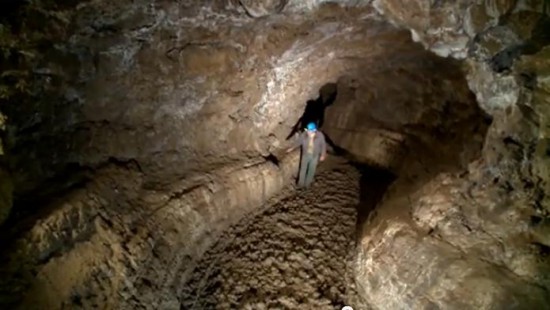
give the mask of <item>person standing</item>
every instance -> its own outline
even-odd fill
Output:
[[[317,125],[313,122],[307,123],[307,125],[303,133],[301,133],[296,143],[286,151],[289,153],[301,145],[301,157],[298,181],[298,186],[301,187],[309,188],[314,179],[315,174],[318,162],[320,161],[324,161],[326,157],[326,141],[323,133],[317,130]]]

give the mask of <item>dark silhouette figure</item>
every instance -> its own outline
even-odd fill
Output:
[[[304,111],[302,115],[293,128],[287,137],[286,140],[290,139],[294,135],[302,130],[308,123],[312,122],[316,124],[317,128],[321,129],[324,122],[324,117],[325,109],[329,106],[334,103],[337,95],[337,91],[336,84],[330,83],[325,85],[319,90],[320,95],[317,99],[313,100],[308,100]]]
[[[326,84],[320,89],[318,98],[314,100],[308,100],[304,111],[302,115],[286,138],[288,140],[296,134],[302,131],[305,126],[310,122],[314,122],[321,131],[324,121],[326,108],[335,102],[337,95],[337,85],[333,83]],[[348,153],[343,149],[334,144],[333,140],[323,131],[326,143],[330,146],[331,153],[344,156]]]

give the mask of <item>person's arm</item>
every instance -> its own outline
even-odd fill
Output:
[[[302,143],[303,137],[303,133],[300,133],[298,136],[298,138],[296,140],[286,151],[288,153],[292,152],[294,150],[299,147]]]
[[[320,160],[323,161],[326,157],[327,148],[326,145],[326,141],[325,137],[323,133],[322,132],[320,136],[321,144],[321,153]]]

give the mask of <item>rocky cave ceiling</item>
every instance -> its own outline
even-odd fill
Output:
[[[550,302],[550,244],[547,119],[550,114],[550,4],[542,0],[462,1],[300,1],[296,0],[234,1],[7,1],[0,34],[2,78],[1,93],[0,222],[5,221],[2,230],[0,305],[47,309],[70,307],[121,309],[181,309],[181,284],[193,278],[191,273],[198,260],[225,229],[284,193],[297,169],[297,154],[286,155],[287,137],[310,101],[316,99],[327,84],[336,90],[334,102],[326,108],[323,130],[344,157],[356,164],[390,172],[396,179],[390,184],[372,179],[367,187],[383,187],[380,200],[360,212],[366,216],[358,222],[353,276],[360,296],[372,309],[504,309],[544,309]]]

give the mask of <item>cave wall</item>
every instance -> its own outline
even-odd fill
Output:
[[[338,80],[338,94],[335,102],[326,109],[326,120],[322,129],[335,144],[346,151],[355,161],[369,164],[391,170],[396,174],[403,172],[415,161],[430,161],[429,169],[440,171],[452,167],[465,167],[469,162],[478,157],[490,119],[478,106],[468,86],[459,63],[440,58],[411,44],[408,51],[396,49],[387,52],[383,58],[377,59],[372,65],[358,66],[356,70],[347,73]]]
[[[499,307],[501,302],[543,305],[548,292],[547,265],[548,233],[546,108],[548,101],[548,50],[538,24],[522,22],[528,17],[542,18],[542,8],[537,1],[504,1],[486,5],[471,1],[454,3],[419,1],[404,4],[393,1],[373,1],[374,7],[397,26],[387,25],[373,8],[348,9],[332,4],[318,6],[322,1],[290,1],[282,10],[278,1],[264,2],[205,2],[67,2],[54,10],[64,11],[49,43],[39,46],[42,57],[34,66],[38,83],[51,87],[24,105],[1,106],[9,118],[7,149],[12,156],[8,161],[18,197],[29,196],[49,184],[50,189],[67,189],[80,181],[66,177],[83,168],[90,178],[86,186],[50,201],[45,208],[37,208],[42,199],[23,206],[41,211],[4,236],[4,240],[17,237],[3,258],[2,278],[11,279],[2,290],[2,304],[43,304],[52,309],[70,305],[119,307],[179,308],[174,293],[200,255],[223,228],[276,195],[295,171],[296,153],[276,164],[262,158],[283,148],[286,137],[308,99],[316,97],[318,88],[359,67],[376,72],[376,65],[394,67],[383,55],[408,55],[415,60],[421,50],[411,47],[407,31],[397,29],[400,25],[411,30],[410,37],[438,55],[465,59],[467,82],[480,106],[494,117],[479,160],[471,163],[467,174],[446,173],[418,185],[406,198],[396,199],[395,192],[407,193],[403,185],[397,182],[363,228],[356,264],[358,286],[373,308],[422,306],[459,307]],[[336,139],[348,148],[377,137],[378,133],[362,135],[345,134]],[[29,25],[35,31],[48,24],[39,18]],[[349,5],[367,5],[372,1],[344,1]],[[519,54],[512,46],[526,44]],[[362,159],[372,160],[376,155],[369,154]],[[393,214],[394,209],[411,211]],[[365,150],[356,150],[359,159]],[[407,69],[395,75],[402,78]],[[457,101],[471,103],[471,98]]]
[[[296,173],[299,154],[292,154],[277,164],[261,161],[243,168],[238,165],[228,166],[216,171],[172,184],[161,191],[151,189],[136,191],[145,181],[144,175],[131,164],[122,169],[117,165],[106,167],[89,185],[55,201],[49,214],[30,220],[9,235],[2,236],[4,250],[0,272],[4,281],[0,289],[0,304],[11,308],[16,306],[21,309],[74,307],[114,309],[158,308],[167,309],[179,309],[178,290],[189,278],[196,262],[227,227],[246,216],[253,215],[273,199],[281,199],[284,187]],[[18,236],[16,243],[6,243],[12,236]]]
[[[281,148],[305,101],[315,95],[318,88],[328,80],[334,80],[354,64],[348,57],[366,58],[389,48],[389,44],[368,49],[361,47],[360,42],[378,41],[392,26],[372,21],[354,25],[353,20],[372,13],[368,10],[347,13],[350,22],[342,22],[337,16],[345,13],[328,8],[317,12],[312,20],[298,16],[274,16],[269,19],[251,19],[241,8],[212,1],[207,3],[133,2],[109,3],[95,0],[64,8],[61,34],[47,39],[53,41],[39,50],[43,58],[32,67],[47,76],[50,82],[39,79],[37,83],[53,84],[47,96],[35,97],[23,108],[8,104],[5,109],[11,120],[9,130],[14,138],[8,143],[16,186],[19,196],[36,191],[45,181],[52,185],[58,176],[82,169],[95,169],[110,161],[136,161],[147,177],[149,186],[161,186],[190,175],[269,153]],[[44,25],[39,23],[24,31],[36,31]],[[60,188],[66,188],[72,184],[56,182]],[[332,49],[336,40],[340,43],[339,49]],[[329,61],[334,64],[327,67],[319,65]]]
[[[431,4],[426,1],[413,1],[409,7],[392,1],[376,2],[375,6],[396,23],[410,28],[413,38],[438,55],[466,59],[468,83],[482,108],[494,117],[484,144],[481,158],[471,163],[464,174],[443,173],[411,191],[404,182],[396,182],[388,192],[373,216],[365,223],[360,253],[357,259],[358,282],[376,309],[384,306],[423,308],[546,308],[549,301],[548,239],[540,233],[548,230],[548,175],[539,173],[547,156],[541,152],[546,142],[545,126],[547,115],[544,107],[548,101],[548,37],[540,34],[548,29],[548,6],[541,1],[511,1],[448,3]],[[395,209],[408,210],[408,214],[395,213]]]
[[[125,3],[89,2],[67,8],[67,32],[51,40],[57,43],[43,47],[44,58],[37,64],[55,83],[44,100],[31,101],[26,105],[5,107],[11,120],[9,153],[19,202],[16,207],[26,209],[27,214],[2,234],[5,246],[2,255],[1,277],[8,280],[1,290],[1,303],[9,307],[40,305],[52,309],[71,306],[119,308],[178,308],[178,289],[187,279],[196,261],[224,228],[265,204],[288,184],[298,162],[295,154],[273,161],[265,158],[272,152],[278,156],[307,99],[315,97],[320,86],[354,67],[357,59],[374,59],[395,46],[391,41],[397,35],[403,44],[410,44],[407,33],[377,19],[367,19],[374,10],[350,12],[331,6],[312,15],[283,15],[254,21],[243,12],[213,3],[209,6],[168,3]],[[343,14],[352,19],[343,24],[338,21]],[[364,17],[366,22],[356,25],[351,21]],[[65,189],[77,187],[66,194],[58,194]]]

